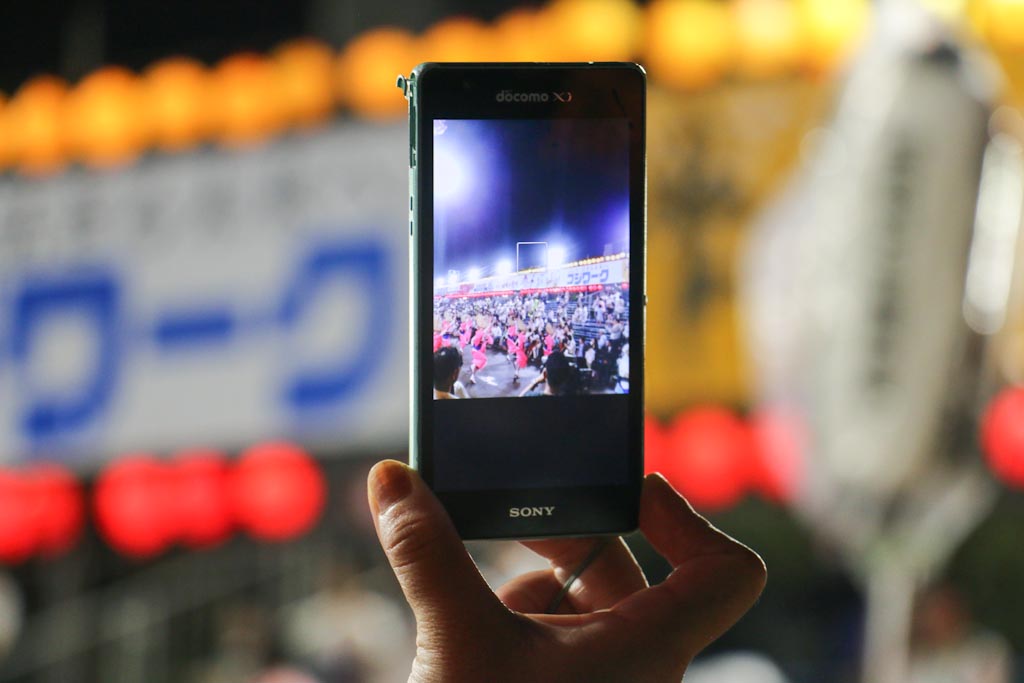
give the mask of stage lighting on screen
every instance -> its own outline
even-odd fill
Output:
[[[453,285],[459,283],[459,271],[455,270],[449,270],[448,273],[447,281],[449,285]]]
[[[443,277],[438,277],[435,281],[435,287],[439,289],[445,287],[447,282],[445,278]]]
[[[567,256],[566,249],[560,245],[549,245],[547,254],[548,267],[557,267],[563,265],[566,261]]]
[[[496,265],[495,271],[497,275],[507,275],[511,273],[513,268],[511,260],[507,259],[501,259]]]
[[[479,193],[489,162],[486,149],[481,147],[474,130],[463,122],[456,128],[450,128],[445,121],[435,121],[434,170],[434,202],[439,209],[464,207],[468,203],[479,199]]]
[[[481,272],[480,268],[473,267],[468,270],[467,279],[468,281],[473,282],[479,280],[481,276]]]

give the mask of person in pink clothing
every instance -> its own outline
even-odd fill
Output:
[[[547,333],[544,339],[544,346],[543,357],[546,358],[552,354],[554,345],[554,340],[553,336],[549,333]]]
[[[472,368],[470,382],[474,384],[476,383],[475,377],[478,371],[487,365],[486,348],[493,342],[493,338],[485,327],[478,329],[472,339],[473,352],[472,350]]]
[[[470,343],[473,332],[470,317],[464,317],[460,326],[460,347],[463,348]]]
[[[527,366],[528,360],[520,342],[520,338],[517,334],[514,339],[510,334],[507,341],[508,349],[508,357],[514,368],[514,381],[519,379],[519,371]]]

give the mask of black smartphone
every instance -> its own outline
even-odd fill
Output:
[[[645,74],[639,65],[628,63],[471,64],[427,63],[398,81],[409,99],[411,279],[411,404],[410,461],[441,500],[464,539],[518,538],[623,533],[636,529],[643,467],[643,395],[645,288]]]

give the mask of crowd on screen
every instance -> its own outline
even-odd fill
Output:
[[[628,391],[629,363],[629,330],[628,297],[618,286],[607,286],[598,292],[578,292],[514,293],[486,297],[436,298],[434,304],[433,347],[435,355],[435,395],[439,398],[466,398],[472,395],[458,378],[464,364],[462,351],[470,351],[469,384],[476,383],[476,376],[490,361],[488,354],[501,353],[514,369],[512,381],[517,381],[521,370],[530,367],[542,369],[552,354],[563,355],[580,378],[580,391]],[[444,349],[455,349],[455,354]]]

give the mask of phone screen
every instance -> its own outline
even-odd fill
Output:
[[[628,118],[513,119],[433,119],[432,124],[433,190],[433,318],[431,343],[433,350],[434,487],[443,491],[614,485],[627,483],[630,310],[630,131]]]

